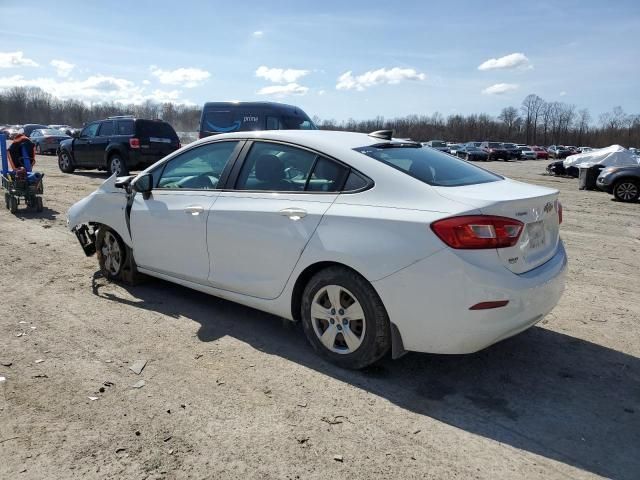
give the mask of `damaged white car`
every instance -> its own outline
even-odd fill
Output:
[[[76,204],[68,211],[68,221],[88,256],[97,252],[101,270],[109,279],[133,281],[138,273],[154,276],[303,323],[306,335],[313,347],[331,361],[348,368],[361,368],[376,361],[390,350],[394,358],[408,351],[456,354],[474,352],[535,325],[556,305],[563,291],[567,259],[559,233],[562,211],[556,190],[516,182],[412,141],[394,141],[390,130],[365,134],[322,131],[270,131],[226,134],[206,138],[173,153],[136,176],[107,180],[98,190]]]

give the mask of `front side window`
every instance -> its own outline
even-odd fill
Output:
[[[100,126],[100,123],[94,123],[89,125],[83,129],[80,136],[82,137],[86,137],[90,138],[95,137],[99,126]]]
[[[212,190],[218,188],[218,184],[225,168],[232,156],[238,144],[238,141],[226,141],[207,144],[189,150],[179,155],[166,163],[157,183],[157,189],[169,189]]]
[[[418,144],[414,145],[395,146],[391,143],[382,144],[355,148],[356,151],[401,171],[427,184],[435,186],[459,186],[492,182],[504,179],[499,176],[454,157],[433,149],[425,148]]]

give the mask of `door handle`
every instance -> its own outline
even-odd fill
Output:
[[[297,208],[286,208],[279,211],[281,215],[289,217],[290,219],[295,221],[300,219],[306,216],[307,215],[307,211],[303,209]]]
[[[204,207],[197,205],[193,205],[185,208],[185,213],[190,214],[195,216],[198,215],[204,211]]]

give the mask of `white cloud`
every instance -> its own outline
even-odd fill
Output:
[[[257,94],[262,95],[270,95],[278,97],[283,97],[289,95],[304,95],[308,92],[309,88],[304,86],[299,85],[296,83],[291,83],[284,85],[275,85],[264,87],[258,90]]]
[[[143,85],[150,85],[151,82],[148,80],[146,79],[142,81]]]
[[[566,96],[567,94],[567,92],[565,91],[561,91],[559,94],[559,96]]]
[[[75,99],[87,102],[108,102],[133,103],[138,104],[148,100],[160,102],[172,102],[183,103],[180,99],[181,91],[177,90],[164,91],[159,89],[149,92],[144,87],[122,78],[100,75],[94,75],[82,80],[62,80],[47,77],[32,79],[26,79],[18,74],[10,77],[0,77],[0,89],[19,86],[26,87],[38,87],[60,99]]]
[[[322,89],[318,91],[318,95],[321,96],[325,95],[326,91],[323,89]]]
[[[160,83],[171,85],[180,85],[186,88],[192,88],[198,86],[211,76],[210,72],[196,68],[180,68],[173,70],[163,70],[155,66],[150,67],[151,74],[159,79]]]
[[[423,73],[419,73],[415,70],[410,68],[403,68],[395,67],[390,69],[382,68],[377,70],[365,72],[363,75],[353,76],[352,71],[346,72],[339,77],[336,89],[341,90],[354,90],[362,91],[366,88],[376,85],[383,84],[397,84],[403,81],[410,80],[424,80],[427,76]]]
[[[73,69],[75,68],[75,65],[68,62],[62,60],[58,60],[54,59],[55,60],[51,60],[50,65],[56,69],[58,75],[62,77],[68,77]]]
[[[276,83],[294,83],[299,79],[309,74],[310,70],[294,69],[271,68],[264,66],[260,66],[255,73],[256,76],[270,81]]]
[[[482,94],[491,95],[499,95],[514,91],[520,87],[516,84],[503,83],[499,83],[490,86],[481,91]]]
[[[24,53],[21,51],[17,51],[15,52],[0,52],[0,68],[10,68],[27,66],[30,67],[35,67],[39,66],[36,62],[31,59],[24,57]]]
[[[522,53],[514,53],[498,58],[492,58],[487,60],[478,66],[478,70],[483,71],[497,69],[529,69],[533,68],[530,63],[528,58]]]
[[[264,32],[260,30],[256,31],[255,30],[252,34],[252,36],[256,38],[260,38],[264,36]]]

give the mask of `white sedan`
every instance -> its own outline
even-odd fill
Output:
[[[366,134],[323,131],[267,131],[224,134],[202,139],[175,152],[134,177],[110,178],[95,192],[72,206],[68,213],[69,228],[75,232],[88,256],[97,251],[101,272],[112,280],[131,280],[140,272],[300,322],[312,347],[328,359],[346,368],[361,368],[383,357],[390,350],[394,359],[407,351],[455,354],[474,352],[533,326],[555,307],[563,291],[567,259],[558,231],[563,216],[557,191],[511,180],[412,141],[393,141],[390,130]]]

